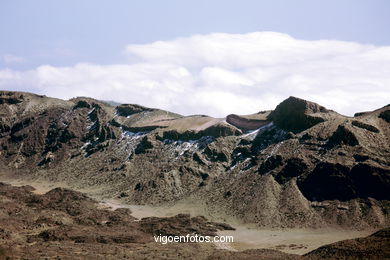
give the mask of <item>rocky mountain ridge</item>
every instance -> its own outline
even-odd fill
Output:
[[[0,91],[0,165],[9,176],[64,182],[75,188],[91,187],[98,188],[104,196],[120,198],[126,203],[139,204],[170,204],[181,203],[204,209],[217,219],[233,219],[262,226],[275,227],[310,227],[339,226],[355,228],[380,227],[389,225],[390,173],[390,147],[389,106],[370,112],[358,113],[353,117],[346,117],[312,102],[293,97],[288,98],[271,111],[264,111],[251,115],[230,115],[225,118],[214,118],[202,115],[184,116],[162,110],[127,104],[112,106],[104,102],[88,98],[76,98],[66,101],[22,92]]]

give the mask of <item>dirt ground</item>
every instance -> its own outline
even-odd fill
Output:
[[[219,235],[230,236],[234,237],[234,243],[222,243],[216,244],[216,248],[234,251],[241,251],[249,249],[273,249],[288,253],[302,255],[322,246],[343,240],[364,237],[376,231],[377,230],[366,230],[362,231],[339,229],[290,229],[270,230],[254,228],[248,225],[234,223],[235,231],[219,231]],[[127,208],[131,210],[132,216],[138,219],[149,217],[171,217],[180,213],[187,213],[193,216],[197,214],[204,213],[202,209],[192,208],[187,205],[178,205],[170,207],[162,207],[143,205],[130,205],[121,203],[120,200],[96,198],[97,190],[78,190],[86,193],[99,201],[102,208],[108,208],[112,210],[120,208]],[[31,185],[35,188],[34,193],[39,194],[43,194],[56,187],[69,188],[65,183],[49,183],[45,181],[40,182],[36,181],[31,182],[19,179],[14,180],[2,177],[0,180],[15,186]]]

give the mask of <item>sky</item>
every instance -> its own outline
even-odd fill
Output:
[[[390,104],[390,0],[298,0],[294,1],[228,0],[166,0],[162,1],[140,0],[85,0],[81,1],[69,0],[0,0],[0,89],[31,92],[66,99],[78,96],[87,96],[103,100],[111,100],[123,103],[135,103],[151,107],[157,107],[186,115],[193,114],[205,114],[221,117],[231,113],[247,114],[273,108],[290,95],[310,100],[347,115],[352,115],[356,112],[375,109]]]

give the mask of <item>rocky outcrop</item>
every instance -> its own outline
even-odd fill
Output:
[[[91,106],[87,101],[83,100],[79,100],[73,108],[74,110],[82,108],[91,108]]]
[[[292,133],[297,133],[307,129],[321,122],[325,121],[325,119],[316,114],[329,112],[326,108],[319,105],[318,104],[294,97],[290,97],[284,101],[277,106],[275,110],[271,113],[268,119],[273,121],[276,126],[284,130],[294,132]]]
[[[15,92],[7,91],[0,91],[0,105],[3,104],[8,104],[12,105],[13,104],[17,104],[23,102],[24,97],[23,94]]]
[[[360,121],[354,120],[352,121],[352,125],[358,127],[375,133],[379,133],[380,132],[379,129],[372,125],[367,124]]]
[[[183,141],[196,140],[206,136],[214,137],[215,138],[219,137],[232,136],[237,136],[243,134],[240,130],[234,127],[224,124],[216,124],[218,125],[213,125],[203,130],[197,131],[193,130],[189,130],[181,132],[176,130],[163,130],[162,136],[157,137],[161,140],[181,140]]]
[[[334,200],[336,199],[344,201],[356,198],[369,198],[369,197],[381,200],[390,200],[390,194],[388,191],[390,188],[390,170],[372,166],[364,163],[360,163],[356,165],[351,169],[340,164],[325,163],[318,164],[315,168],[307,177],[297,182],[300,189],[306,198],[313,201]]]
[[[244,131],[253,130],[257,129],[269,123],[269,122],[265,120],[249,119],[233,114],[231,114],[226,117],[226,121],[230,124],[231,124],[240,129]]]
[[[370,197],[375,198],[379,200],[390,200],[390,170],[378,167],[373,166],[366,163],[359,163],[352,168],[349,174],[350,179],[351,178],[355,188],[357,197],[366,198]]]
[[[359,142],[357,138],[353,132],[349,130],[346,126],[342,125],[339,125],[337,129],[328,140],[327,145],[331,147],[338,145],[343,145],[354,146],[359,145]]]
[[[348,176],[350,169],[343,165],[324,162],[318,164],[312,172],[303,180],[298,180],[298,185],[304,196],[311,201],[315,201],[332,200],[336,199],[344,201],[352,199],[357,197],[356,191],[353,185],[352,180]]]
[[[149,111],[154,111],[154,109],[149,108],[134,104],[123,104],[121,105],[120,105],[115,108],[118,115],[121,116],[125,117],[130,116],[137,113]]]
[[[143,137],[141,141],[137,146],[134,152],[136,153],[134,154],[140,154],[144,153],[148,150],[154,147],[154,145],[152,141],[151,141],[149,137],[145,136],[146,137]]]
[[[272,155],[263,161],[258,170],[259,174],[263,175],[273,170],[278,167],[283,165],[283,160],[282,156],[278,155]]]
[[[305,161],[300,158],[291,158],[287,160],[286,164],[280,172],[276,175],[275,179],[278,183],[283,184],[285,183],[294,177],[300,176],[302,174],[306,171],[308,167],[307,163],[305,163]]]
[[[323,246],[308,253],[304,255],[304,259],[372,259],[383,259],[390,258],[390,228],[386,228],[379,231],[367,237],[360,238],[341,241],[328,245]]]
[[[153,234],[157,236],[160,235],[178,236],[184,234],[190,234],[197,230],[197,234],[211,236],[215,235],[218,230],[236,230],[229,225],[222,223],[218,223],[208,222],[206,218],[200,216],[198,217],[192,217],[188,214],[180,214],[173,217],[165,218],[161,218],[153,217],[143,218],[140,223],[142,232],[143,231],[146,233]]]
[[[384,120],[388,123],[390,123],[390,110],[386,110],[384,111],[379,114],[379,118],[383,119]]]
[[[228,162],[230,159],[230,155],[228,151],[222,148],[222,150],[220,147],[216,147],[214,144],[210,144],[205,148],[204,153],[209,161],[216,162],[216,161],[223,162]]]

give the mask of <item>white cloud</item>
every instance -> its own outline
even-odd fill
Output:
[[[269,32],[258,32],[246,34],[226,34],[220,33],[180,38],[170,41],[160,41],[148,44],[126,46],[126,53],[129,57],[129,64],[101,65],[81,63],[71,67],[56,67],[45,65],[29,71],[0,70],[0,88],[4,89],[29,91],[62,98],[70,98],[76,96],[88,96],[105,100],[114,100],[126,103],[136,103],[148,106],[161,108],[184,114],[209,114],[215,116],[224,116],[229,113],[245,114],[273,108],[284,99],[291,95],[311,100],[342,113],[350,115],[358,111],[371,110],[390,103],[390,46],[376,46],[347,42],[322,40],[316,41],[298,40],[284,34]]]

